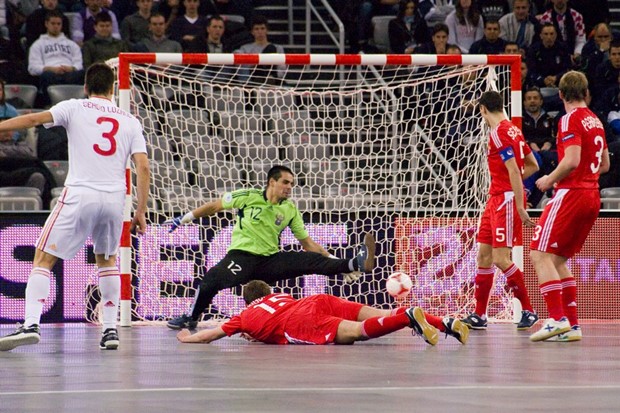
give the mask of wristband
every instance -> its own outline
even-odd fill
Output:
[[[182,217],[181,222],[181,223],[186,224],[195,220],[196,219],[193,213],[193,212],[190,211]]]

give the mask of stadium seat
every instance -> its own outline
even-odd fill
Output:
[[[609,188],[605,188],[600,191],[602,207],[604,209],[620,209],[620,187],[611,187]]]
[[[551,97],[555,96],[559,94],[559,89],[555,87],[543,87],[539,89],[543,97],[544,98]]]
[[[52,85],[47,88],[48,94],[50,98],[52,106],[60,102],[70,99],[80,99],[86,97],[83,85],[72,85],[68,84],[66,85]]]
[[[0,196],[4,197],[7,196],[41,196],[41,192],[37,188],[25,186],[7,186],[5,187],[0,187]]]
[[[388,30],[389,22],[395,18],[395,16],[390,15],[388,16],[376,16],[372,18],[371,23],[373,30],[373,40],[374,46],[384,53],[390,53],[389,39]]]
[[[18,103],[14,101],[19,99],[22,106],[18,104],[13,105],[18,109],[23,109],[32,108],[34,104],[38,91],[37,87],[32,85],[22,84],[5,84],[5,99],[11,103]]]
[[[0,211],[36,211],[42,209],[42,201],[40,197],[28,196],[2,196],[0,199]]]
[[[52,161],[44,161],[44,163],[55,178],[57,188],[58,187],[63,187],[67,176],[69,166],[68,161],[58,160],[54,160]]]
[[[225,23],[227,21],[236,22],[241,24],[245,24],[245,19],[244,17],[240,15],[230,14],[223,14],[220,16],[224,19]]]

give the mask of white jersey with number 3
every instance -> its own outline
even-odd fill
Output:
[[[53,123],[44,125],[48,127],[55,126],[63,126],[67,129],[69,158],[69,172],[64,186],[71,187],[87,187],[104,192],[126,191],[125,171],[128,158],[135,153],[146,153],[146,145],[140,122],[132,115],[121,109],[108,99],[93,97],[87,99],[72,99],[58,103],[49,109],[53,117]]]

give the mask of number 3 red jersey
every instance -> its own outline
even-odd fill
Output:
[[[581,188],[594,189],[598,188],[599,172],[603,152],[607,147],[603,125],[593,112],[584,107],[573,110],[562,117],[559,123],[557,142],[558,155],[560,163],[565,155],[566,148],[573,145],[578,145],[582,148],[579,166],[557,184],[557,189],[565,188],[574,189]]]
[[[522,173],[524,169],[524,159],[531,151],[525,141],[522,133],[520,129],[508,120],[503,120],[490,133],[488,152],[488,165],[491,178],[491,183],[489,193],[492,195],[497,195],[513,190],[510,181],[508,171],[504,163],[513,157],[517,163],[519,169]]]

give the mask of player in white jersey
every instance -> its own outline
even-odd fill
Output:
[[[67,131],[69,151],[69,171],[63,192],[47,220],[37,243],[33,266],[26,288],[25,321],[15,332],[0,339],[0,351],[6,351],[25,344],[37,344],[40,339],[39,325],[44,303],[49,293],[51,270],[58,259],[72,259],[83,245],[88,236],[92,237],[99,278],[103,317],[101,349],[117,349],[119,342],[116,325],[120,292],[120,276],[116,261],[123,223],[123,212],[126,193],[125,169],[129,156],[133,159],[137,175],[137,191],[138,203],[131,225],[139,234],[144,233],[146,226],[146,212],[150,175],[145,141],[139,120],[116,106],[112,101],[114,74],[111,68],[100,63],[91,66],[86,73],[85,88],[87,99],[73,99],[61,102],[46,111],[17,117],[0,123],[0,131],[24,129],[42,124],[47,127],[64,126]]]

